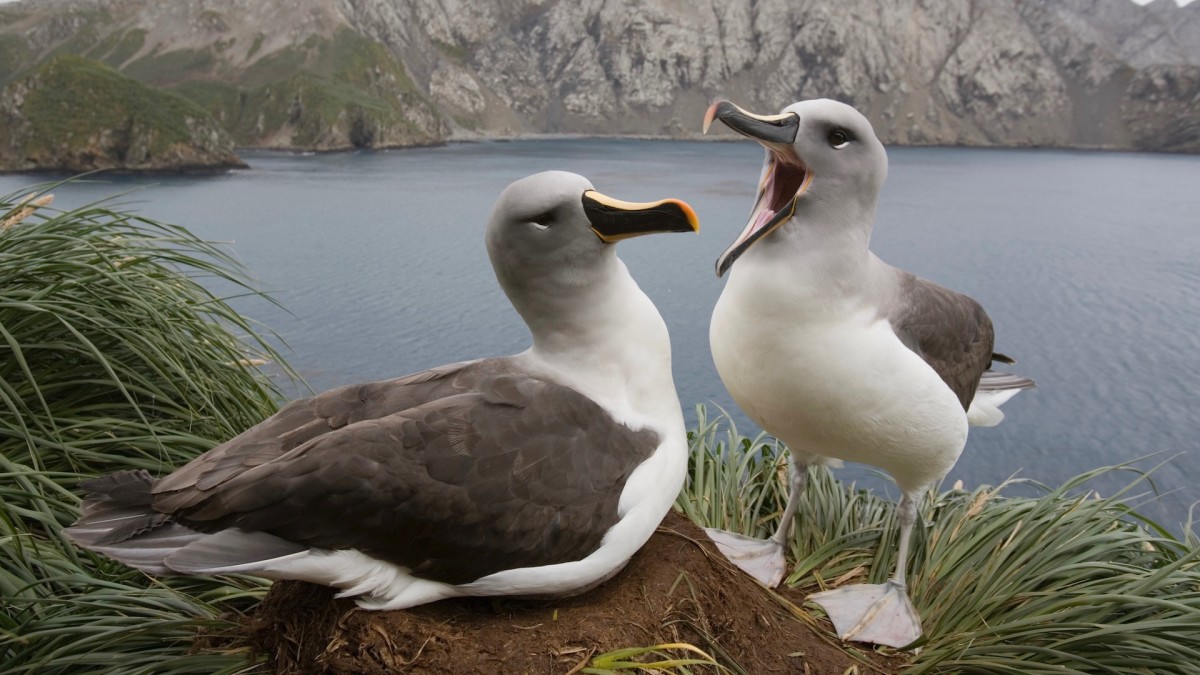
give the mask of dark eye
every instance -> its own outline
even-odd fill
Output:
[[[841,149],[847,146],[852,139],[851,135],[846,129],[836,128],[829,132],[827,139],[832,148],[837,149]]]
[[[531,222],[533,223],[541,229],[546,229],[554,218],[552,212],[547,212],[534,217]]]

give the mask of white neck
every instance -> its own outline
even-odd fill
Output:
[[[875,210],[822,209],[820,204],[807,201],[801,203],[792,219],[752,246],[732,265],[728,286],[741,297],[740,302],[751,302],[757,306],[756,315],[765,316],[780,314],[792,316],[801,307],[805,312],[837,312],[847,309],[844,303],[857,304],[867,293],[866,286],[872,283],[879,261],[869,251],[870,227]]]
[[[606,268],[566,294],[546,294],[514,301],[532,332],[534,346],[518,357],[526,361],[527,366],[596,400],[618,419],[636,428],[646,426],[650,420],[670,420],[672,426],[682,428],[682,415],[671,372],[671,349],[666,325],[651,301],[640,289],[620,260],[612,256],[603,262]]]

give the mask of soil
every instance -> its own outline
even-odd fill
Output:
[[[694,644],[723,664],[750,673],[846,673],[898,673],[904,663],[903,657],[889,659],[871,651],[844,647],[833,637],[830,623],[814,618],[789,600],[766,589],[727,563],[700,529],[673,511],[646,545],[614,579],[583,595],[557,599],[463,598],[446,600],[401,611],[373,612],[358,610],[350,600],[335,600],[331,589],[301,582],[277,582],[246,624],[251,644],[266,656],[275,673],[416,673],[443,674],[484,673],[575,674],[596,656],[618,649],[674,643]],[[675,657],[696,656],[682,651],[663,652]]]

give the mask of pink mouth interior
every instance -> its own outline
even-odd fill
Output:
[[[788,157],[773,152],[772,167],[768,174],[759,202],[744,234],[743,239],[753,234],[763,227],[782,210],[790,207],[792,201],[802,187],[807,174],[805,166],[796,158]]]

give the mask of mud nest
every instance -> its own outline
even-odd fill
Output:
[[[277,582],[246,624],[248,639],[277,673],[550,673],[576,673],[595,656],[617,649],[683,642],[697,646],[725,665],[734,664],[749,673],[842,673],[856,665],[859,672],[898,672],[899,663],[868,652],[866,664],[834,641],[829,625],[813,626],[814,620],[782,596],[769,592],[727,563],[700,529],[673,511],[646,545],[618,576],[596,589],[577,597],[549,600],[465,598],[446,600],[402,611],[372,612],[357,610],[351,600],[335,600],[331,589],[301,582]]]

